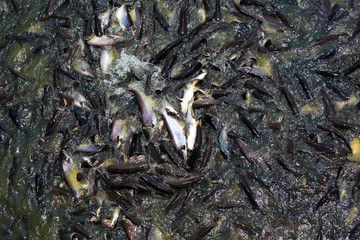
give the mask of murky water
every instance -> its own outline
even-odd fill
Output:
[[[153,232],[151,239],[190,239],[208,228],[205,239],[332,239],[359,238],[359,191],[360,185],[359,146],[356,142],[360,133],[358,73],[344,74],[360,57],[359,35],[351,38],[359,21],[360,2],[352,1],[326,1],[259,1],[255,4],[241,4],[244,9],[261,18],[261,22],[244,13],[239,14],[231,1],[221,1],[222,20],[212,22],[191,39],[184,37],[184,43],[177,47],[177,57],[170,77],[163,79],[160,75],[164,61],[156,65],[150,63],[151,59],[169,43],[179,38],[177,30],[179,10],[183,3],[188,2],[188,32],[194,29],[215,11],[215,1],[208,1],[213,9],[208,10],[198,1],[158,1],[158,8],[170,25],[170,31],[166,32],[153,17],[153,1],[125,1],[130,7],[140,6],[144,18],[141,40],[136,40],[132,30],[122,30],[113,15],[123,1],[98,1],[98,14],[111,9],[111,25],[106,31],[106,35],[121,35],[126,39],[124,43],[103,47],[90,47],[93,62],[79,49],[73,64],[67,64],[68,54],[79,46],[86,26],[84,18],[93,14],[93,4],[89,1],[56,1],[54,15],[70,17],[72,26],[64,27],[60,19],[45,19],[49,1],[18,1],[22,11],[16,12],[10,1],[0,1],[0,95],[1,99],[0,168],[0,239],[58,239],[61,228],[67,237],[73,236],[73,226],[77,223],[82,224],[94,239],[127,239],[121,219],[130,219],[135,226],[135,234],[138,239],[146,239],[150,228]],[[194,109],[194,115],[202,130],[201,160],[212,142],[211,156],[205,167],[197,172],[178,167],[163,153],[164,164],[156,163],[145,147],[151,141],[159,151],[160,143],[171,138],[162,122],[159,111],[166,103],[181,112],[180,100],[187,82],[201,72],[194,74],[185,81],[170,79],[197,59],[208,72],[204,80],[199,81],[195,100],[214,98],[214,90],[229,89],[231,94],[220,97],[216,105]],[[114,229],[105,227],[106,219],[111,219],[119,204],[109,198],[101,173],[106,175],[105,166],[124,161],[143,161],[151,164],[146,174],[179,183],[188,176],[200,176],[200,180],[171,194],[165,194],[157,189],[147,192],[125,189],[118,191],[133,207],[121,212]],[[132,132],[143,133],[137,101],[129,89],[135,86],[152,98],[157,121],[150,141],[142,133],[140,150],[124,158],[124,143],[118,150],[110,137],[112,122],[119,117],[126,124],[125,138]],[[96,168],[95,192],[85,186],[79,200],[54,193],[51,189],[55,186],[72,192],[64,181],[61,165],[61,154],[65,150],[75,165],[85,177],[80,183],[88,183]],[[80,92],[88,99],[90,107],[65,105],[63,95],[74,96]],[[102,49],[110,50],[114,58],[106,74],[100,70],[99,60]],[[99,218],[91,221],[95,214],[75,217],[74,212],[98,203],[101,208]],[[84,60],[90,62],[95,77],[89,77],[76,71],[76,62]],[[103,151],[91,155],[77,152],[81,144],[92,144],[105,147]],[[55,89],[54,70],[58,66],[61,70],[61,87]],[[306,79],[311,96],[307,98],[296,74]],[[267,95],[243,84],[249,79],[267,91]],[[336,3],[340,6],[333,23],[327,25],[327,19]],[[48,126],[57,109],[57,119],[62,119],[53,132]],[[352,153],[336,133],[322,130],[319,125],[339,132],[350,145]],[[298,110],[292,108],[285,96],[286,89],[291,92]],[[185,198],[172,209],[166,209],[177,194]],[[120,175],[125,178],[138,181],[144,174],[138,173]],[[323,91],[336,111],[333,115],[328,112]],[[105,162],[95,167],[84,166],[84,160]],[[8,36],[30,36],[36,36],[29,40],[10,40]],[[280,24],[276,9],[289,21],[289,25]],[[160,174],[157,169],[163,165],[170,167],[170,174]],[[196,41],[207,42],[195,51],[189,51]],[[334,120],[354,124],[342,128],[333,124]],[[241,44],[230,46],[223,51],[222,47],[239,39],[245,40]],[[143,74],[146,79],[139,80],[131,73],[134,69]],[[330,35],[339,36],[322,44],[318,40]],[[51,88],[48,99],[43,100],[45,85]],[[316,73],[317,69],[336,76],[330,78]],[[10,114],[16,112],[20,127],[16,125]],[[239,141],[245,145],[250,157],[239,147]],[[233,139],[227,136],[230,130],[239,135]],[[255,31],[255,38],[245,47],[246,42]],[[25,77],[17,77],[12,71],[21,72]],[[224,87],[229,80],[237,78],[228,87]],[[16,156],[18,160],[17,166],[11,170]],[[256,128],[252,132],[246,120]],[[188,150],[189,159],[195,152]],[[335,54],[319,59],[323,54]],[[71,34],[68,39],[61,31]],[[78,117],[83,116],[84,124]]]

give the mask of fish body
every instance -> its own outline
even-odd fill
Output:
[[[165,108],[162,108],[160,113],[164,119],[168,130],[173,140],[173,143],[175,147],[183,156],[186,160],[187,151],[186,150],[186,141],[184,125],[178,120],[174,118],[171,116],[169,116]]]

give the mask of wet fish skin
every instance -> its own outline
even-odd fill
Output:
[[[321,89],[322,99],[324,106],[325,112],[328,116],[332,116],[336,114],[336,111],[334,106],[331,102],[329,98],[324,89]]]
[[[183,36],[187,34],[187,21],[188,13],[187,4],[185,3],[183,3],[180,9],[179,18],[179,25],[177,31],[180,36]]]
[[[164,78],[168,78],[172,68],[173,67],[175,62],[176,62],[177,56],[177,51],[174,51],[166,60],[163,67],[161,71],[161,76]]]
[[[8,183],[8,192],[10,193],[13,186],[14,180],[15,176],[16,178],[16,173],[18,170],[20,163],[21,165],[21,161],[20,157],[16,156],[14,157],[13,158],[12,165],[9,172]]]
[[[139,176],[139,179],[155,189],[167,194],[169,194],[171,195],[177,192],[177,190],[169,185],[159,178],[155,176],[145,175],[146,174]]]
[[[170,117],[164,108],[163,108],[160,113],[164,119],[166,124],[167,129],[170,134],[173,141],[174,146],[179,153],[181,153],[183,158],[186,159],[186,157],[187,153],[185,132],[184,125],[176,119],[171,116]]]
[[[300,114],[299,113],[299,109],[297,105],[293,96],[289,90],[282,86],[280,86],[279,89],[283,94],[291,109],[294,115]]]
[[[159,152],[157,150],[152,142],[149,142],[147,146],[147,150],[150,154],[156,163],[160,164],[164,163],[164,161],[161,157]]]
[[[11,107],[8,112],[9,116],[14,123],[18,129],[26,135],[28,135],[27,131],[24,128],[21,122],[20,121],[18,113],[18,105],[14,105],[16,106]]]
[[[182,160],[173,150],[173,149],[168,141],[165,141],[160,144],[160,150],[169,156],[170,160],[177,166],[180,167],[184,167],[183,161]]]
[[[220,0],[216,0],[215,7],[214,17],[213,18],[218,21],[220,21],[222,17],[221,9],[221,5]]]
[[[104,35],[100,37],[92,37],[87,40],[87,43],[91,46],[102,46],[100,47],[115,45],[119,43],[123,43],[125,40],[125,38],[121,36],[106,36]]]
[[[202,228],[197,232],[190,237],[189,239],[192,240],[197,240],[201,239],[207,235],[207,234],[211,232],[211,230],[215,228],[218,225],[217,220],[218,222],[218,218],[214,218],[211,223],[206,226]]]
[[[131,92],[135,95],[141,115],[141,121],[143,126],[143,130],[146,138],[149,139],[152,135],[152,130],[156,123],[156,117],[151,105],[153,104],[147,99],[145,98],[147,97],[144,93],[137,90],[133,88],[129,88],[130,93]]]
[[[328,201],[330,200],[328,199],[337,193],[337,189],[334,187],[330,187],[323,197],[317,202],[314,208],[314,212],[315,212]]]
[[[213,148],[213,143],[211,137],[210,139],[210,135],[208,135],[207,138],[206,143],[206,147],[204,151],[202,160],[199,166],[198,171],[199,172],[203,171],[204,169],[207,165],[211,157],[212,152]]]
[[[312,100],[313,100],[313,96],[311,91],[309,87],[307,82],[304,77],[297,73],[295,73],[295,75],[298,79],[306,95],[307,99]]]
[[[135,13],[135,30],[134,34],[136,39],[139,40],[141,39],[142,30],[143,22],[143,17],[141,9],[139,7],[135,7],[134,9]]]
[[[115,174],[131,174],[139,172],[146,172],[150,167],[149,163],[145,162],[126,162],[122,163],[118,163],[110,165],[105,168],[107,172]]]
[[[135,227],[131,221],[125,218],[121,220],[121,225],[123,229],[126,234],[128,240],[136,240],[138,239],[135,234],[136,234]]]
[[[250,187],[246,179],[243,175],[239,174],[238,175],[239,182],[246,194],[248,198],[254,209],[260,209],[259,205],[258,204]]]
[[[73,231],[79,234],[85,238],[87,239],[91,239],[92,238],[89,232],[87,231],[86,230],[83,225],[82,225],[78,223],[77,223],[73,225],[72,228]]]
[[[170,27],[170,26],[167,22],[163,16],[160,12],[157,5],[157,2],[154,2],[153,7],[153,13],[155,17],[156,21],[157,20],[164,30],[164,31],[168,32]]]
[[[183,40],[180,38],[170,43],[161,50],[155,57],[151,58],[149,62],[154,64],[156,65],[165,57],[166,57],[169,52],[176,47],[183,43]]]

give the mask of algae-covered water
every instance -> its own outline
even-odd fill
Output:
[[[154,1],[100,1],[66,0],[50,1],[0,0],[0,172],[0,239],[72,239],[90,237],[76,228],[81,225],[93,239],[359,239],[360,172],[359,63],[360,2],[356,1],[264,1],[191,1],[156,1],[158,10],[170,27],[166,32],[154,10]],[[169,114],[183,129],[188,128],[187,115],[181,111],[181,101],[195,77],[206,71],[207,75],[195,85],[192,105],[197,137],[194,149],[189,149],[190,141],[186,142],[186,158],[178,148],[162,111],[170,106],[178,112]],[[124,37],[125,41],[111,46],[89,46],[84,38],[87,22],[110,10],[110,24],[103,35]],[[130,18],[136,24],[135,8],[140,10],[142,17],[141,37],[137,40],[135,25],[128,29],[122,28],[114,14],[123,4],[127,4]],[[114,174],[109,166],[118,163],[144,163],[147,168]],[[154,118],[148,135],[149,125],[144,124],[137,92],[141,95]],[[177,39],[183,40],[157,63],[153,61],[160,51]],[[180,35],[178,29],[181,9],[186,9],[187,32]],[[188,76],[178,79],[176,75],[196,62],[202,66]],[[161,71],[172,55],[177,55],[168,77],[163,77]],[[106,72],[99,61],[106,49],[112,59]],[[117,137],[111,138],[116,119],[122,126]],[[154,159],[148,144],[152,143],[162,160]],[[114,188],[115,179],[129,182],[126,187]],[[170,154],[163,150],[165,142],[170,144]],[[171,152],[179,157],[180,164],[171,159]],[[65,171],[63,165],[70,160],[71,170]],[[49,2],[55,2],[54,11],[49,13]],[[191,35],[191,31],[203,24],[198,33]],[[219,8],[222,16],[214,17]],[[72,51],[76,57],[69,61]],[[84,214],[75,213],[87,208]],[[107,226],[112,218],[114,226]],[[186,181],[191,183],[178,186]],[[191,133],[183,132],[186,137]]]

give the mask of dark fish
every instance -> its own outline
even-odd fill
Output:
[[[167,56],[168,53],[173,49],[182,43],[183,43],[183,40],[179,38],[179,39],[176,40],[172,42],[162,49],[156,56],[151,59],[150,58],[150,63],[157,64],[161,61],[160,60]]]
[[[257,236],[258,234],[254,228],[253,228],[243,221],[243,216],[240,216],[236,218],[234,222],[234,226],[241,229],[250,234],[253,235]]]
[[[212,90],[211,96],[216,99],[226,96],[227,96],[234,93],[235,91],[231,89],[217,89],[219,90],[214,89],[216,90]]]
[[[249,129],[254,136],[258,138],[262,137],[261,136],[259,132],[252,124],[245,116],[245,115],[239,112],[238,113],[241,119]]]
[[[113,180],[112,180],[110,184],[110,188],[113,189],[133,189],[139,191],[145,192],[149,192],[151,190],[145,186],[138,181],[136,180],[130,180],[121,178],[117,178]]]
[[[246,158],[247,159],[256,166],[260,168],[261,168],[259,164],[256,160],[251,157],[249,152],[245,145],[245,142],[240,138],[238,137],[233,139],[234,142],[242,153]]]
[[[73,36],[72,38],[71,34],[67,33],[67,32],[60,29],[55,29],[56,34],[57,34],[62,38],[65,40],[73,40]]]
[[[197,232],[190,237],[189,240],[196,240],[203,239],[207,234],[211,232],[211,230],[217,226],[218,224],[218,219],[220,218],[215,218],[217,219],[213,219],[213,221],[209,224],[206,226],[202,228]]]
[[[187,34],[187,17],[188,15],[187,4],[184,3],[181,7],[180,9],[179,18],[179,26],[177,30],[177,31],[181,37]]]
[[[13,186],[14,180],[15,176],[16,178],[16,173],[18,170],[20,163],[20,157],[16,156],[14,157],[13,158],[12,167],[10,169],[8,180],[8,191],[10,192]]]
[[[328,23],[333,20],[334,20],[335,17],[338,12],[340,11],[341,7],[337,4],[335,4],[332,8],[330,13],[327,19],[327,23]]]
[[[147,150],[150,154],[155,162],[159,164],[165,163],[164,162],[164,161],[161,157],[160,153],[157,150],[152,142],[149,142],[147,146]]]
[[[238,176],[240,185],[241,185],[248,198],[254,209],[259,209],[259,206],[255,199],[254,195],[246,179],[243,175],[239,174]]]
[[[169,56],[166,60],[163,67],[161,71],[161,76],[164,78],[168,78],[168,77],[175,62],[177,58],[177,51],[176,51],[170,55]]]
[[[207,43],[207,39],[205,38],[203,38],[197,41],[191,46],[189,51],[192,52],[198,49],[203,45],[206,45]]]
[[[196,135],[194,147],[191,155],[187,162],[188,165],[191,171],[197,170],[200,165],[200,162],[202,142],[202,130],[200,125],[198,125],[196,129]]]
[[[360,60],[357,61],[351,66],[343,71],[344,76],[347,76],[354,72],[358,69],[360,68]]]
[[[326,153],[334,153],[334,147],[332,146],[326,145],[321,143],[317,143],[307,140],[303,141],[308,145],[316,150]]]
[[[271,98],[274,98],[273,94],[268,91],[264,88],[260,86],[259,86],[252,80],[247,80],[246,82],[245,80],[244,86],[247,88],[252,89],[256,89],[258,92]]]
[[[216,0],[215,7],[214,17],[213,18],[218,21],[221,20],[222,16],[221,11],[221,5],[220,0]]]
[[[134,133],[132,142],[132,146],[131,146],[133,154],[140,155],[142,151],[141,140],[142,133],[140,132],[138,133]]]
[[[175,76],[171,78],[175,80],[180,80],[186,78],[190,76],[197,71],[202,68],[202,63],[198,61],[195,61],[189,66],[185,68],[175,75]]]
[[[85,30],[83,34],[83,38],[86,40],[89,40],[93,35],[94,34],[93,29],[93,19],[91,18],[85,21],[86,26],[85,24]]]
[[[177,189],[185,188],[189,187],[193,185],[197,182],[201,180],[202,176],[200,175],[196,175],[191,175],[190,176],[183,179],[180,180],[182,181],[177,182],[166,180],[163,181],[168,184],[170,186]]]
[[[35,177],[35,192],[36,198],[40,206],[43,206],[44,190],[44,185],[42,176],[40,174],[36,174]]]
[[[313,100],[313,95],[311,91],[305,78],[299,74],[295,73],[295,75],[298,79],[299,80],[302,87],[306,95],[307,99],[312,100]]]
[[[316,211],[328,201],[329,201],[329,198],[337,193],[337,189],[334,187],[330,187],[329,189],[323,197],[319,200],[315,206],[314,211],[314,212]]]
[[[282,127],[282,124],[280,122],[276,122],[274,123],[266,123],[266,125],[270,128],[275,130],[280,131]]]
[[[57,0],[50,0],[49,5],[46,11],[46,15],[51,15],[53,14],[56,1]]]
[[[61,89],[62,85],[62,81],[61,79],[58,65],[56,64],[53,71],[53,84],[55,89]]]
[[[100,204],[96,203],[97,204],[94,204],[90,206],[83,208],[77,211],[71,212],[72,215],[77,216],[85,216],[94,215],[96,210],[100,207]]]
[[[110,165],[106,167],[106,171],[110,173],[117,174],[130,174],[140,172],[144,172],[148,170],[149,170],[150,166],[149,163],[145,162],[126,162],[124,163],[119,163]]]
[[[13,138],[11,133],[7,127],[4,122],[0,121],[0,129],[4,131],[8,136],[9,134],[9,137]]]
[[[330,35],[317,40],[312,44],[308,47],[311,47],[309,48],[322,45],[329,42],[334,41],[340,38],[341,37],[345,37],[349,35],[346,33],[341,33],[343,34]]]
[[[107,195],[110,201],[114,202],[116,204],[125,209],[128,209],[132,207],[133,206],[131,202],[124,197],[119,194],[115,191],[107,187],[104,188],[105,192]]]
[[[262,22],[262,19],[257,15],[245,9],[239,4],[234,1],[232,2],[235,8],[239,13],[251,18],[252,18],[260,22]]]
[[[184,201],[186,197],[186,191],[180,191],[174,198],[166,208],[165,211],[167,213],[171,211],[176,208],[176,207],[180,205],[180,203]]]
[[[253,0],[241,0],[240,3],[242,5],[251,5],[255,6],[262,7],[264,8],[265,6],[261,3],[257,1]]]
[[[169,141],[165,141],[160,144],[160,150],[169,156],[170,159],[176,166],[181,167],[185,167],[183,161],[179,155],[175,152],[172,146]]]
[[[133,131],[130,131],[130,132],[123,145],[123,151],[126,156],[132,156],[132,150],[131,145],[132,147],[133,133],[134,135]]]
[[[11,0],[11,2],[16,12],[19,13],[21,10],[21,8],[18,2],[16,1],[18,0]]]
[[[121,220],[121,225],[123,229],[126,234],[128,240],[134,240],[139,239],[136,237],[136,233],[134,224],[129,220],[125,218]]]
[[[212,153],[213,145],[212,140],[209,134],[206,141],[206,147],[204,151],[202,160],[199,167],[199,171],[205,170],[204,169],[207,165],[210,159]]]
[[[65,196],[65,197],[69,198],[73,195],[70,192],[61,187],[55,186],[54,185],[51,189],[51,193],[57,195]]]
[[[135,25],[135,30],[134,34],[136,39],[139,40],[141,39],[142,27],[143,22],[143,18],[142,13],[140,8],[136,7],[135,8],[135,22],[134,27]]]
[[[28,135],[27,131],[24,128],[21,122],[20,121],[18,113],[18,107],[17,105],[12,107],[11,107],[8,112],[9,116],[14,123],[18,129],[26,135]]]
[[[336,113],[336,111],[334,106],[331,102],[329,98],[324,89],[321,89],[322,99],[324,105],[325,113],[330,116],[335,115]]]
[[[342,91],[340,90],[332,84],[327,82],[325,83],[328,88],[330,89],[336,94],[343,100],[345,101],[349,100],[349,96]]]
[[[68,240],[69,239],[67,230],[65,229],[59,229],[59,239],[62,240]]]
[[[286,87],[280,86],[279,89],[283,94],[292,111],[294,115],[297,115],[299,113],[299,109],[297,105],[293,96],[290,91],[285,88]]]
[[[163,28],[165,31],[169,31],[170,26],[167,22],[163,16],[160,12],[157,6],[157,2],[154,2],[153,7],[153,12],[156,19]]]
[[[333,124],[334,127],[342,129],[350,130],[354,130],[358,132],[360,132],[360,125],[346,123],[346,122],[334,119],[330,119],[330,120]]]
[[[35,79],[26,75],[23,74],[9,66],[7,66],[7,67],[11,74],[12,74],[17,77],[21,78],[28,81],[35,81]]]
[[[220,100],[219,99],[207,98],[202,98],[204,99],[200,99],[193,102],[193,109],[195,109],[207,107],[219,104],[220,102]]]
[[[5,40],[8,41],[28,42],[40,42],[44,40],[49,37],[47,35],[35,34],[19,35],[20,36],[16,35],[9,34],[5,36]]]
[[[73,231],[88,239],[91,239],[92,238],[89,233],[90,232],[87,232],[83,225],[82,225],[78,223],[77,223],[73,225],[72,228]]]
[[[337,78],[341,76],[342,75],[338,72],[320,71],[322,70],[314,70],[315,73],[321,76],[329,78]]]
[[[205,115],[204,119],[206,123],[208,123],[216,132],[221,126],[219,125],[221,125],[220,121],[217,117],[213,115],[208,113],[208,114]]]
[[[101,20],[99,18],[98,14],[94,14],[94,24],[95,28],[94,26],[95,35],[99,37],[103,35],[104,34],[102,28],[101,24]]]
[[[150,186],[151,187],[161,192],[168,194],[172,194],[176,193],[176,189],[172,187],[159,178],[155,176],[145,175],[141,175],[140,178],[140,180],[144,182]]]

